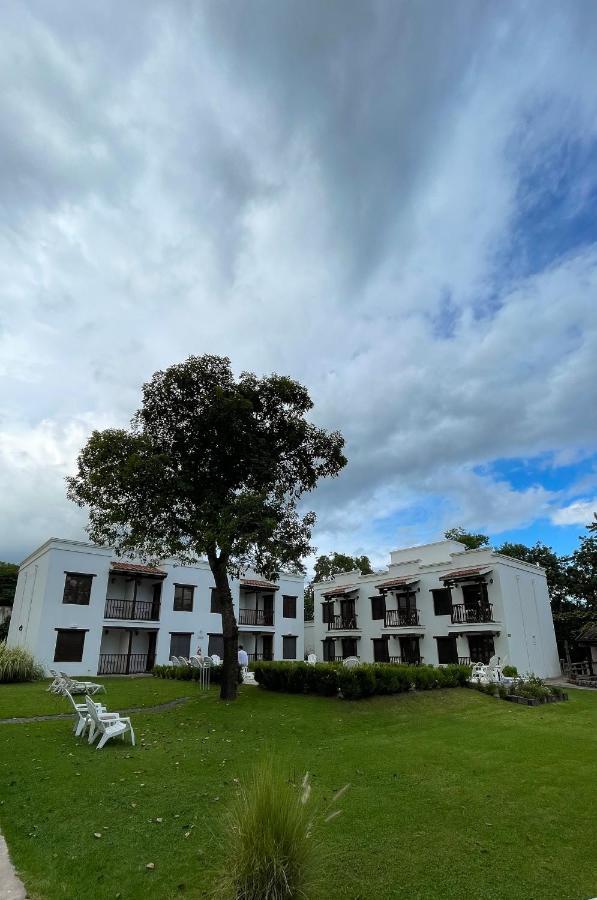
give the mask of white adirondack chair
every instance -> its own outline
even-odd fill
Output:
[[[222,660],[221,660],[220,656],[216,654],[211,654],[211,659],[214,665],[216,666],[221,665]]]
[[[82,704],[77,704],[69,691],[66,688],[63,695],[68,699],[72,706],[75,714],[75,721],[74,732],[76,737],[83,735],[89,724],[89,716],[86,702]],[[99,715],[108,715],[105,707],[98,702],[95,706]]]
[[[360,665],[359,659],[355,656],[351,656],[343,659],[343,666],[348,668],[352,668],[356,667]]]
[[[53,679],[53,680],[47,689],[48,692],[57,693],[61,693],[60,688],[64,680],[60,673],[52,669],[48,669],[49,672]]]
[[[102,749],[108,740],[114,737],[123,736],[129,732],[132,745],[135,746],[135,737],[130,718],[128,717],[122,717],[119,713],[99,714],[97,709],[91,698],[87,697],[86,701],[90,722],[90,733],[88,741],[89,744],[93,743],[97,734],[101,735],[96,749]]]
[[[317,657],[314,653],[310,653],[307,657],[307,663],[311,665],[315,665],[317,662]]]
[[[177,656],[172,655],[170,660],[172,665],[175,666],[179,666],[182,664]]]

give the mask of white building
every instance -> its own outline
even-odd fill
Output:
[[[214,591],[214,582],[207,562],[183,566],[170,559],[156,568],[116,559],[111,549],[75,541],[50,539],[21,563],[7,644],[24,646],[47,668],[58,668],[70,674],[122,674],[150,671],[154,664],[166,664],[172,655],[191,656],[200,646],[204,655],[223,654],[222,625]],[[239,627],[239,641],[252,659],[303,659],[304,647],[303,618],[303,576],[283,574],[275,585],[251,573],[230,585]]]
[[[433,664],[486,661],[496,654],[503,663],[516,666],[520,673],[532,672],[542,677],[559,676],[560,668],[545,574],[542,568],[500,554],[489,548],[467,551],[464,545],[455,541],[439,542],[395,551],[390,554],[390,564],[386,572],[363,576],[358,572],[339,574],[333,580],[314,585],[314,646],[318,659],[329,660],[355,655],[365,662],[384,661]]]

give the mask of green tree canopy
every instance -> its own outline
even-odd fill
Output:
[[[302,495],[314,489],[320,477],[336,475],[346,463],[341,434],[320,429],[305,419],[313,405],[305,388],[290,378],[276,374],[261,378],[250,372],[235,378],[228,358],[204,355],[157,372],[143,388],[143,401],[129,428],[95,431],[79,455],[76,475],[68,479],[68,496],[79,505],[89,507],[89,533],[92,540],[115,548],[116,552],[156,560],[171,556],[190,563],[207,556],[221,607],[224,644],[224,668],[221,695],[223,699],[235,698],[238,631],[228,579],[250,568],[273,580],[285,566],[303,570],[302,559],[312,551],[309,543],[315,513],[298,513],[297,504]]]
[[[12,606],[13,604],[17,581],[19,566],[12,563],[0,561],[0,606]]]
[[[444,537],[449,540],[454,540],[463,543],[469,549],[477,549],[484,546],[488,546],[489,542],[488,536],[480,533],[475,533],[469,532],[459,526],[444,531]]]
[[[553,613],[557,612],[567,605],[570,598],[570,588],[568,568],[568,558],[557,554],[550,546],[538,541],[534,546],[530,547],[521,543],[506,542],[497,548],[497,552],[533,564],[538,564],[546,570],[546,577]]]
[[[305,589],[305,611],[304,616],[306,621],[312,620],[314,616],[314,597],[313,584],[322,581],[330,580],[334,575],[344,572],[358,571],[362,574],[371,574],[373,570],[368,555],[354,556],[336,552],[325,555],[320,555],[316,560],[313,579]]]

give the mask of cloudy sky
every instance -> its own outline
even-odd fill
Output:
[[[349,0],[200,0],[196,2],[10,1],[2,4],[0,60],[0,558],[17,561],[50,535],[81,538],[86,517],[65,500],[64,477],[91,428],[126,424],[139,402],[141,384],[157,369],[203,351],[230,356],[236,371],[285,372],[309,385],[317,421],[345,433],[350,466],[312,498],[320,518],[314,540],[322,551],[368,552],[377,562],[393,547],[434,539],[454,523],[489,532],[493,541],[542,539],[566,552],[597,507],[597,90],[597,5],[591,0],[353,2]]]

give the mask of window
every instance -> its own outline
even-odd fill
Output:
[[[438,654],[438,662],[442,664],[458,663],[456,639],[455,637],[436,637]]]
[[[467,610],[480,608],[488,606],[488,590],[486,581],[480,583],[463,585],[462,589],[464,604]]]
[[[92,583],[92,581],[95,576],[90,574],[72,573],[66,573],[63,599],[63,603],[68,604],[89,605]]]
[[[389,653],[388,638],[378,638],[373,640],[373,646],[374,662],[389,662]]]
[[[342,653],[344,659],[350,656],[357,656],[357,640],[354,638],[343,638],[342,641]]]
[[[194,586],[190,585],[175,584],[174,601],[173,607],[174,611],[186,611],[190,612],[193,610]]]
[[[401,636],[399,640],[400,644],[400,654],[402,662],[409,664],[418,664],[421,660],[419,646],[419,637],[415,636]]]
[[[296,644],[297,640],[296,636],[283,636],[283,659],[296,659]]]
[[[480,662],[488,665],[490,658],[495,654],[494,639],[492,635],[480,635],[468,635],[470,659],[472,663]]]
[[[188,659],[190,655],[191,640],[192,634],[190,633],[171,633],[170,650],[170,656],[182,656]]]
[[[211,591],[210,612],[221,614],[222,610],[218,592],[216,588],[212,586]]]
[[[335,640],[326,639],[322,641],[323,647],[323,662],[331,662],[335,661]]]
[[[283,617],[288,618],[296,618],[297,614],[297,598],[294,596],[289,596],[283,595]]]
[[[434,612],[436,616],[445,615],[451,615],[452,609],[452,602],[451,591],[449,588],[433,589],[432,593],[434,605]]]
[[[217,655],[222,659],[224,654],[224,643],[222,634],[208,634],[208,656]]]
[[[386,608],[385,595],[371,596],[371,612],[373,620],[383,620],[385,617]]]
[[[57,629],[57,633],[54,660],[56,662],[78,662],[82,661],[85,636],[85,630],[67,630]]]
[[[401,611],[412,611],[416,609],[416,594],[413,592],[408,592],[406,593],[401,593],[397,594],[397,608]]]
[[[324,602],[322,606],[322,622],[325,624],[331,622],[333,617],[333,602]]]

